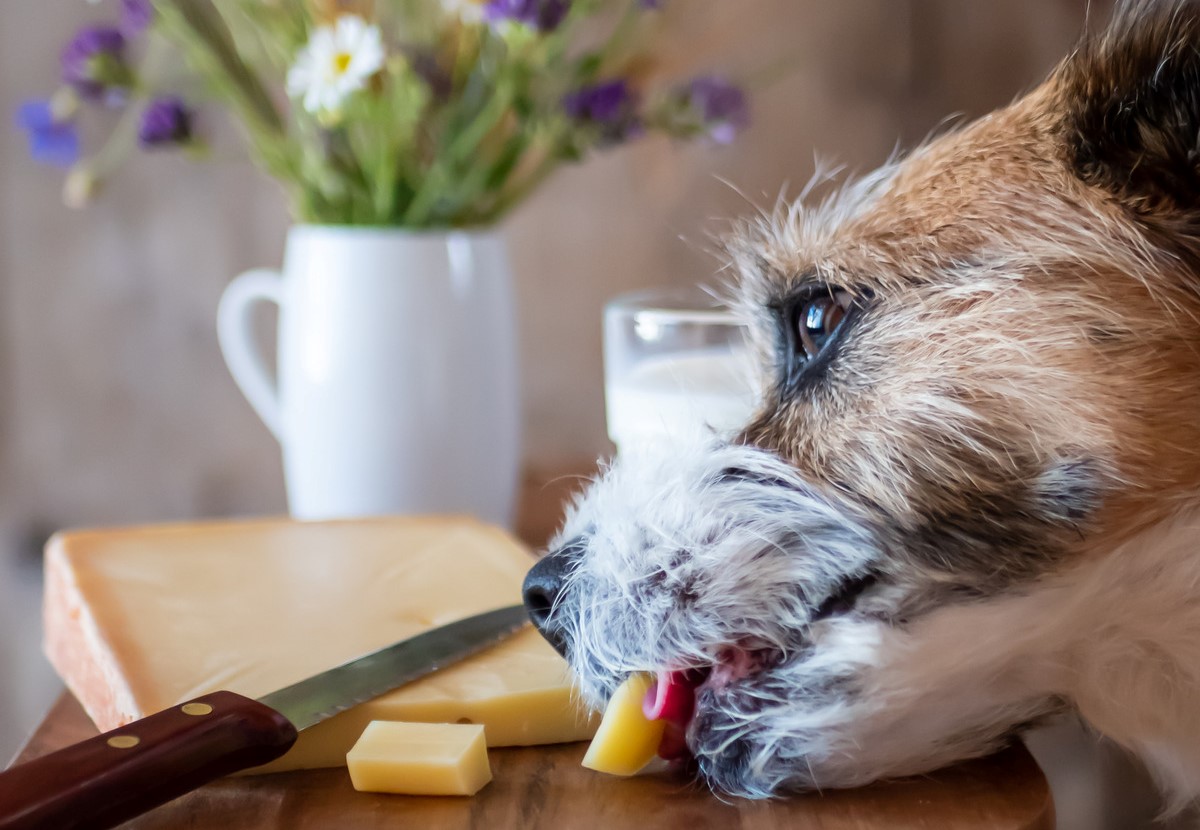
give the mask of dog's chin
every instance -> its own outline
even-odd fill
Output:
[[[856,754],[837,743],[837,729],[830,728],[844,716],[844,708],[859,695],[858,678],[844,673],[816,674],[804,664],[815,656],[807,651],[791,659],[775,654],[748,655],[750,670],[738,669],[731,674],[730,667],[720,664],[704,672],[704,679],[695,688],[695,706],[686,728],[686,752],[677,753],[672,759],[681,770],[694,775],[715,793],[725,796],[760,799],[825,788],[862,785],[874,777],[870,765],[847,764],[844,756]]]
[[[798,703],[791,699],[788,677],[791,660],[775,651],[732,651],[710,669],[690,673],[696,679],[694,708],[686,728],[686,752],[675,752],[671,759],[687,770],[692,771],[715,792],[735,797],[762,798],[776,795],[785,790],[809,788],[814,784],[804,774],[810,771],[807,759],[795,757],[795,750],[780,732],[779,723],[787,720],[787,711]]]
[[[755,798],[769,797],[778,794],[776,776],[765,767],[778,763],[771,754],[767,742],[754,725],[741,719],[738,714],[741,707],[733,701],[715,700],[713,695],[706,695],[698,704],[697,714],[689,730],[689,748],[692,752],[683,763],[686,768],[694,771],[697,777],[715,793],[734,797]]]
[[[720,649],[711,665],[681,670],[659,670],[655,688],[672,687],[669,697],[686,697],[686,705],[669,704],[663,717],[667,723],[659,755],[684,772],[694,774],[716,793],[735,797],[766,798],[788,791],[810,789],[819,785],[812,776],[820,759],[808,755],[818,742],[813,735],[794,734],[790,728],[806,707],[823,704],[852,692],[853,680],[841,672],[815,676],[804,665],[813,658],[813,647],[806,642],[786,653],[774,647],[755,647],[744,642]],[[807,676],[807,685],[797,686],[799,676]],[[646,701],[649,709],[655,694],[653,689]],[[842,617],[841,613],[828,615],[833,620]],[[852,613],[852,607],[844,607],[844,614]]]

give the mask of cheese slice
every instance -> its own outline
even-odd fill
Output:
[[[45,649],[52,664],[102,732],[210,691],[225,689],[255,698],[395,641],[472,614],[519,602],[521,581],[534,559],[504,531],[469,519],[407,517],[307,523],[282,520],[187,524],[61,533],[49,541],[46,558]],[[371,720],[470,722],[484,725],[490,745],[525,745],[586,739],[594,730],[594,719],[578,707],[565,662],[530,629],[477,656],[359,706],[303,732],[294,749],[261,771],[343,765],[346,753]]]
[[[657,751],[664,735],[666,723],[662,720],[648,720],[643,711],[643,702],[654,680],[654,675],[639,673],[630,676],[619,686],[610,699],[597,732],[582,761],[583,767],[620,776],[630,776],[639,772],[657,757]]]
[[[419,795],[473,795],[492,779],[487,753],[483,726],[468,724],[442,724],[375,721],[370,723],[347,756],[347,764],[353,786],[358,791]]]

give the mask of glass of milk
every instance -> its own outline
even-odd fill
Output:
[[[664,437],[704,429],[728,436],[748,423],[758,399],[755,371],[745,341],[745,328],[729,308],[699,288],[655,289],[619,296],[606,304],[604,316],[604,357],[607,424],[609,436],[619,450]]]

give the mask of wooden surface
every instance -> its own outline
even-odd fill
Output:
[[[1053,808],[1046,780],[1027,751],[1019,744],[993,757],[962,764],[930,775],[853,790],[801,796],[769,803],[719,800],[700,787],[670,773],[619,780],[580,767],[585,744],[489,751],[495,779],[473,798],[422,798],[356,793],[344,768],[229,779],[208,785],[123,826],[131,830],[329,830],[504,828],[567,830],[574,828],[729,828],[839,830],[968,830],[1053,830]],[[527,481],[517,531],[534,545],[543,545],[555,527],[562,502],[578,482],[578,476],[535,476]],[[64,693],[14,762],[18,764],[95,735],[96,730],[75,700]]]
[[[798,797],[770,803],[722,800],[670,773],[619,780],[581,768],[584,743],[551,747],[489,750],[495,779],[473,798],[424,798],[356,793],[344,769],[306,771],[226,780],[209,785],[122,826],[130,830],[394,830],[401,828],[444,830],[515,828],[521,830],[572,830],[576,828],[661,828],[673,830],[731,830],[735,828],[829,830],[1053,830],[1053,812],[1045,779],[1025,749],[1017,745],[993,757],[959,765],[933,775],[854,790]],[[16,762],[25,761],[97,733],[73,697],[62,696]]]

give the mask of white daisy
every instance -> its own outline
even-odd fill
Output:
[[[320,26],[312,33],[308,42],[298,54],[287,76],[287,90],[292,97],[301,97],[305,110],[324,118],[336,117],[345,99],[351,94],[365,86],[368,80],[385,65],[385,53],[379,28],[354,15],[344,15],[338,18],[334,26]]]

